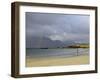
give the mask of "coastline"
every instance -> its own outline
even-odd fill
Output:
[[[26,67],[37,67],[50,66],[58,66],[71,65],[78,65],[85,64],[89,64],[89,55],[78,55],[80,56],[67,57],[68,58],[64,57],[54,57],[40,58],[31,58],[27,57],[26,60]]]

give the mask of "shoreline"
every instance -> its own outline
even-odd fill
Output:
[[[31,58],[27,57],[26,60],[26,67],[37,67],[50,66],[59,66],[63,65],[61,66],[68,65],[78,65],[85,64],[89,64],[89,55],[78,55],[80,56],[66,57],[53,57],[39,58]]]

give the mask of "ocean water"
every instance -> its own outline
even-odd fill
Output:
[[[26,51],[26,57],[39,58],[52,57],[67,57],[81,55],[89,55],[89,49],[85,48],[78,48],[78,51],[76,48],[72,48],[60,49],[37,49],[27,48]]]

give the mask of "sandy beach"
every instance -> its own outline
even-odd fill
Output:
[[[69,57],[65,58],[67,57],[61,57],[57,58],[59,57],[53,57],[43,58],[39,58],[33,59],[35,58],[28,58],[27,56],[26,61],[26,67],[35,67],[48,66],[56,66],[61,65],[59,66],[64,65],[72,65],[85,64],[89,64],[89,56],[87,55],[81,55],[79,56]]]

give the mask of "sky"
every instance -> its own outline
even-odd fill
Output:
[[[40,13],[30,12],[26,12],[25,16],[26,14],[26,39],[31,39],[31,37],[46,37],[52,40],[59,40],[63,42],[66,41],[71,41],[85,43],[89,42],[89,31],[90,17],[89,15],[75,14],[66,14],[50,13]]]

